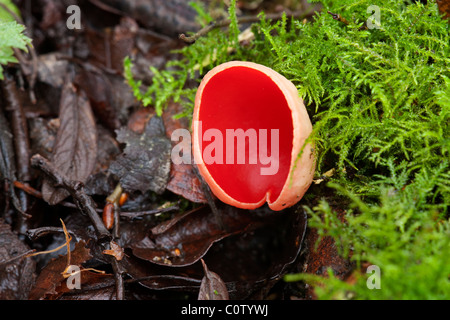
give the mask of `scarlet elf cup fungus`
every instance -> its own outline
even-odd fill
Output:
[[[311,145],[304,145],[312,130],[312,125],[302,100],[292,82],[268,67],[251,62],[231,61],[215,67],[205,75],[196,94],[193,118],[193,154],[200,173],[215,195],[223,202],[243,209],[255,209],[267,202],[272,210],[278,211],[293,205],[301,199],[311,184],[315,168],[315,161]]]

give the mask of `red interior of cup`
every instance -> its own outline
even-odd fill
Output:
[[[245,66],[235,66],[226,69],[214,75],[204,87],[199,110],[199,119],[202,123],[199,139],[202,139],[204,133],[209,129],[218,129],[222,133],[223,141],[223,164],[214,163],[205,165],[215,182],[230,196],[238,201],[246,203],[256,203],[266,198],[266,194],[270,194],[268,199],[271,203],[277,199],[286,181],[290,169],[293,138],[293,122],[291,112],[283,93],[275,82],[263,72]],[[279,160],[278,171],[273,175],[261,175],[261,168],[268,168],[270,164],[262,164],[258,155],[256,164],[251,164],[249,156],[249,138],[245,139],[246,143],[245,150],[245,164],[237,164],[237,158],[238,146],[236,141],[227,141],[226,129],[254,129],[258,134],[258,152],[259,148],[260,129],[267,129],[267,154],[271,156],[272,143],[278,143],[279,157],[271,161]],[[234,143],[234,164],[226,164],[226,151],[228,143]],[[279,141],[271,141],[271,129],[279,129]],[[202,141],[202,156],[209,144],[214,143],[214,137],[211,141]]]

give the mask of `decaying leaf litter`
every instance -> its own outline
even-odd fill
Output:
[[[190,297],[194,299],[233,298],[312,298],[309,290],[280,280],[287,271],[300,272],[322,272],[329,266],[346,276],[353,266],[343,259],[339,260],[331,238],[324,255],[311,243],[318,235],[307,227],[306,214],[300,205],[275,214],[265,207],[253,211],[239,209],[215,202],[213,210],[208,202],[211,198],[191,166],[170,164],[170,133],[176,128],[188,128],[189,122],[171,117],[180,111],[179,103],[171,102],[160,119],[151,107],[143,108],[134,98],[123,78],[123,58],[131,55],[135,62],[135,77],[144,81],[152,76],[149,66],[159,68],[177,55],[172,51],[188,44],[178,39],[178,34],[199,29],[193,8],[180,0],[158,1],[158,11],[150,1],[76,1],[83,14],[83,30],[75,31],[66,29],[66,1],[57,2],[40,0],[37,6],[26,1],[17,1],[33,43],[35,56],[26,55],[27,68],[19,68],[26,62],[7,68],[8,80],[2,83],[3,90],[0,117],[1,218],[0,223],[0,291],[2,299],[145,299]],[[81,290],[68,289],[64,272],[68,264],[67,249],[30,257],[31,252],[48,251],[63,244],[69,233],[72,240],[67,246],[71,248],[70,263],[81,268]],[[105,229],[101,218],[107,197],[114,193],[119,182],[129,198],[122,206],[113,198],[116,221],[114,230]],[[253,7],[242,1],[242,15],[255,15],[262,5]],[[280,2],[267,7],[275,13],[285,9]],[[144,10],[138,9],[138,2],[143,2]],[[36,76],[36,82],[31,86],[29,80]],[[13,92],[7,87],[11,85],[18,86]],[[66,233],[59,219],[65,221]],[[154,163],[146,168],[143,163]]]

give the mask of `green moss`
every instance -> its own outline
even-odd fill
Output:
[[[450,228],[448,207],[450,203],[450,48],[449,23],[441,18],[434,0],[426,4],[387,0],[342,1],[322,1],[325,9],[309,23],[285,18],[275,22],[262,19],[252,27],[255,37],[250,45],[242,46],[237,41],[237,22],[234,10],[230,10],[230,32],[217,29],[181,50],[182,59],[170,62],[165,70],[154,70],[154,81],[146,93],[141,93],[138,85],[131,83],[138,97],[146,104],[154,104],[160,114],[170,98],[181,101],[185,107],[184,116],[191,117],[195,88],[186,84],[198,80],[212,67],[229,60],[247,60],[269,66],[293,81],[305,101],[314,126],[313,136],[318,156],[317,176],[334,167],[337,171],[327,186],[322,200],[323,187],[312,187],[303,201],[310,215],[310,225],[318,229],[320,234],[334,236],[344,256],[352,253],[351,258],[359,267],[363,262],[378,265],[381,271],[381,289],[368,289],[366,283],[368,275],[356,272],[357,284],[351,285],[332,276],[324,278],[313,275],[296,275],[288,278],[323,284],[315,288],[320,298],[391,299],[450,299]],[[380,29],[364,29],[365,22],[372,14],[366,10],[372,4],[380,7]],[[339,203],[339,209],[345,211],[345,223],[338,219],[332,203]],[[328,10],[345,18],[348,24],[333,19]]]

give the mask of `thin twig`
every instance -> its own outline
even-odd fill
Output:
[[[331,15],[333,18],[333,19],[338,21],[346,25],[347,25],[351,24],[343,17],[339,14],[336,14],[329,11],[326,12]],[[363,31],[368,29],[368,28],[365,21],[358,29],[359,31]]]
[[[157,279],[165,278],[165,277],[173,279],[186,280],[187,278],[188,277],[173,275],[150,275],[148,276],[144,276],[125,280],[126,285],[127,284],[131,284],[143,281],[149,281]],[[189,280],[193,283],[197,283],[199,288],[202,280],[200,279],[189,278]]]
[[[64,229],[62,227],[44,226],[46,227],[41,227],[27,230],[27,236],[31,241],[35,241],[41,237],[45,236],[45,235],[58,233],[64,233]],[[68,233],[72,235],[75,239],[77,241],[78,241],[78,237],[77,236],[74,232],[69,230]]]
[[[28,255],[26,256],[29,257],[35,256],[39,255],[52,253],[58,251],[63,248],[66,247],[67,251],[67,265],[65,271],[70,265],[71,254],[70,249],[70,242],[72,238],[69,234],[62,219],[60,219],[65,237],[66,240],[65,243],[57,247],[50,250],[35,252]]]
[[[230,19],[225,19],[210,24],[199,30],[198,32],[191,36],[187,36],[184,34],[179,34],[179,39],[180,39],[187,43],[193,43],[201,37],[205,35],[214,29],[228,26],[232,23]],[[287,18],[304,19],[312,14],[311,10],[307,10],[305,11],[295,11],[291,13],[282,12],[282,13],[267,14],[266,18],[270,20],[278,20],[282,18],[285,13]],[[258,16],[245,16],[237,18],[237,23],[240,24],[258,22],[261,18]]]
[[[119,16],[123,16],[124,14],[123,12],[117,9],[97,0],[89,0],[89,2],[103,10],[114,14]]]
[[[31,249],[33,250],[29,250],[7,260],[1,261],[0,262],[0,269],[5,266],[14,262],[17,260],[19,260],[28,257],[28,256],[36,251],[35,249]]]
[[[338,14],[333,13],[329,11],[326,12],[331,15],[333,19],[343,23],[346,25],[349,25],[349,22],[344,18],[340,15]]]
[[[104,243],[109,242],[112,238],[111,234],[106,228],[96,210],[94,202],[90,196],[86,194],[84,186],[81,182],[69,180],[62,176],[54,166],[50,162],[50,161],[38,154],[35,154],[31,159],[31,165],[34,167],[39,169],[55,182],[55,187],[62,187],[68,191],[72,196],[79,210],[87,215],[90,219],[96,231],[99,242]]]
[[[14,138],[15,155],[16,159],[17,176],[18,180],[26,182],[31,181],[29,158],[30,160],[30,148],[27,123],[14,79],[12,79],[6,76],[3,85],[3,94],[5,98],[7,107],[6,107],[10,114],[11,122],[11,126]],[[19,196],[21,208],[22,218],[30,218],[31,216],[25,213],[28,209],[28,198],[27,194],[23,192],[19,192]]]
[[[11,118],[11,125],[14,137],[16,160],[17,160],[18,180],[28,182],[30,181],[30,168],[29,164],[30,154],[30,148],[27,123],[16,85],[15,80],[5,77],[3,88],[4,95],[7,105],[6,109],[10,112]]]
[[[116,239],[120,238],[120,207],[116,201],[113,205],[114,224],[112,234],[113,232],[113,237]]]
[[[25,215],[22,209],[22,206],[16,194],[13,186],[13,182],[17,179],[15,175],[16,169],[14,158],[14,151],[12,135],[9,129],[9,124],[4,115],[2,111],[2,106],[0,103],[0,174],[2,174],[5,184],[4,191],[10,196],[6,200],[11,199],[13,205],[16,210],[22,214],[20,215]]]
[[[170,206],[172,207],[153,209],[155,210],[147,210],[143,211],[129,212],[121,211],[120,213],[120,217],[124,218],[133,219],[148,215],[154,215],[163,213],[168,212],[179,210],[179,206]]]
[[[179,210],[179,206],[175,205],[165,208],[159,208],[151,210],[133,211],[125,211],[119,210],[118,214],[121,218],[130,219],[134,219],[142,217],[148,215],[153,215]],[[41,199],[43,198],[41,192],[37,190],[25,183],[18,181],[13,182],[14,187],[22,190],[36,198]],[[70,208],[77,208],[76,204],[66,201],[61,201],[59,205]],[[95,211],[98,213],[102,213],[104,209],[95,207]],[[58,232],[62,232],[62,228],[55,228],[59,230]]]
[[[117,300],[124,300],[124,293],[125,295],[124,286],[124,282],[123,275],[125,271],[120,263],[116,259],[115,257],[111,256],[110,257],[110,262],[114,272],[116,288],[116,296]]]
[[[30,186],[28,183],[23,183],[19,181],[15,180],[17,181],[13,181],[13,183],[14,187],[20,189],[30,195],[36,198],[42,199],[42,193],[39,191]]]

